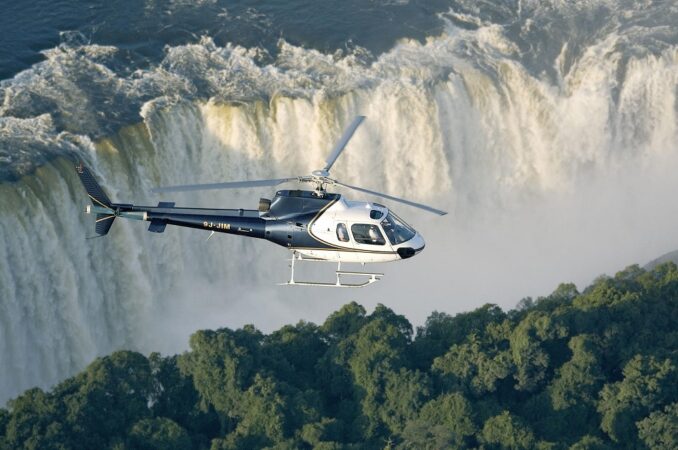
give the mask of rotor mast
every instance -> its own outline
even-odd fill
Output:
[[[300,177],[299,180],[301,182],[315,183],[315,195],[322,198],[327,194],[326,186],[335,184],[335,180],[328,177],[328,172],[324,170],[317,170],[312,172],[311,176],[304,177]]]

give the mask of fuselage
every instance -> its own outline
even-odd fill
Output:
[[[264,239],[297,252],[307,258],[335,261],[368,263],[385,262],[408,258],[422,251],[425,245],[423,237],[384,206],[375,203],[350,201],[338,194],[325,193],[321,198],[314,191],[296,190],[282,190],[277,192],[269,207],[266,201],[259,210],[227,209],[176,208],[173,203],[161,203],[156,207],[112,204],[117,217],[122,217],[150,221],[149,231],[163,232],[167,224]],[[94,212],[104,214],[96,204],[92,208]]]

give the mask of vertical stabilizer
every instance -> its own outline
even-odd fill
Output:
[[[106,208],[111,208],[111,201],[96,180],[88,168],[81,163],[76,168],[81,181],[87,192],[94,206],[100,206]]]
[[[76,166],[76,170],[82,183],[86,190],[92,204],[91,206],[87,206],[86,212],[96,212],[95,231],[99,236],[106,235],[109,231],[116,216],[109,198],[94,177],[88,168],[81,163]]]

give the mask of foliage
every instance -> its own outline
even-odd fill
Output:
[[[601,393],[601,398],[598,408],[602,415],[602,429],[611,437],[614,442],[627,445],[632,442],[635,446],[639,445],[635,423],[651,412],[666,403],[666,399],[678,399],[678,372],[675,362],[671,359],[660,360],[652,356],[646,356],[636,355],[623,369],[624,380],[605,385]]]
[[[666,450],[678,448],[678,402],[670,404],[662,411],[655,411],[646,418],[637,423],[639,430],[639,436],[650,449],[655,450]]]
[[[136,449],[161,450],[179,450],[191,447],[191,441],[186,431],[180,426],[170,419],[163,417],[143,419],[133,425],[129,433],[129,441],[131,446]]]
[[[488,445],[489,448],[494,448],[510,450],[525,450],[534,448],[535,444],[535,439],[533,434],[529,427],[518,418],[514,416],[508,411],[504,411],[499,415],[492,417],[485,422],[481,433],[480,440]]]
[[[408,422],[403,433],[403,448],[411,448],[415,449],[426,448],[469,448],[477,431],[476,419],[471,403],[461,394],[457,392],[442,395],[424,405],[415,419]]]
[[[516,310],[505,312],[493,304],[453,316],[435,311],[416,332],[406,318],[380,304],[371,314],[356,303],[348,303],[319,326],[308,322],[289,325],[267,335],[249,325],[237,330],[198,331],[190,338],[190,350],[181,355],[168,357],[123,351],[95,360],[87,369],[46,392],[37,388],[28,390],[0,410],[0,449],[57,449],[185,449],[441,449],[669,449],[678,448],[678,278],[677,267],[670,262],[648,271],[632,266],[611,277],[601,277],[581,293],[571,284],[563,284],[549,297],[522,300]]]

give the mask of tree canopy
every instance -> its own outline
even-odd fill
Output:
[[[563,284],[548,297],[522,300],[515,310],[505,312],[493,304],[453,316],[434,311],[424,325],[415,330],[407,319],[382,304],[369,314],[359,303],[346,304],[319,325],[302,321],[266,335],[250,325],[242,328],[197,331],[190,339],[190,351],[174,356],[120,351],[93,361],[84,371],[49,390],[29,389],[0,410],[0,449],[426,449],[651,449],[678,449],[678,268],[670,262],[646,271],[634,265],[611,277],[601,277],[580,293],[573,284]]]

